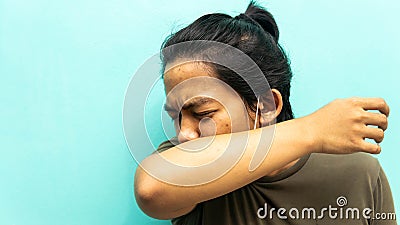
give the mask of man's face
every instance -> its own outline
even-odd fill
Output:
[[[205,64],[198,62],[187,62],[182,64],[167,65],[164,75],[164,81],[167,98],[165,108],[169,115],[173,119],[177,136],[180,143],[202,137],[248,130],[253,126],[254,122],[249,115],[254,115],[247,108],[238,94],[228,85],[216,78],[216,74]]]

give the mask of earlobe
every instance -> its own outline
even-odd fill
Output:
[[[263,113],[262,114],[260,118],[260,123],[262,127],[267,126],[268,126],[274,123],[274,119],[276,118],[276,111],[267,111],[269,112]]]

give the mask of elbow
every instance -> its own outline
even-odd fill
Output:
[[[171,219],[162,215],[166,212],[162,212],[168,208],[162,198],[163,195],[162,192],[161,184],[146,174],[145,176],[144,174],[138,175],[138,173],[135,177],[135,181],[134,188],[135,198],[138,205],[144,213],[151,217],[158,219]]]
[[[135,197],[138,204],[142,209],[142,210],[146,211],[148,211],[143,209],[148,209],[157,208],[159,197],[159,190],[153,185],[139,183],[135,185]]]

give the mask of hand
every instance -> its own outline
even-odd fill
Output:
[[[358,152],[366,152],[376,154],[380,153],[381,147],[377,144],[366,142],[365,138],[374,139],[376,143],[381,143],[384,137],[384,132],[388,125],[389,107],[382,98],[364,98],[352,97],[354,98],[338,99],[333,101],[312,114],[305,117],[304,118],[308,127],[313,140],[313,152],[338,154],[342,154]],[[366,110],[379,110],[379,112],[372,112]],[[377,127],[367,126],[372,125]]]

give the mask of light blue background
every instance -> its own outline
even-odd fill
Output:
[[[249,1],[185,1],[181,0],[161,1],[98,1],[0,0],[0,101],[1,105],[0,118],[0,225],[70,225],[77,224],[116,225],[168,224],[168,222],[150,219],[138,209],[133,196],[133,175],[137,165],[127,149],[122,128],[122,108],[125,90],[131,77],[144,61],[156,52],[167,35],[204,14],[214,12],[224,12],[235,15],[245,10]],[[337,97],[364,96],[380,96],[385,98],[391,107],[390,123],[379,159],[388,176],[399,211],[400,183],[398,177],[400,118],[399,91],[400,39],[399,20],[400,2],[396,0],[375,1],[369,0],[343,0],[331,1],[309,0],[271,0],[266,3],[260,0],[275,16],[281,31],[281,42],[291,59],[295,76],[293,80],[292,103],[297,117],[310,113]]]

